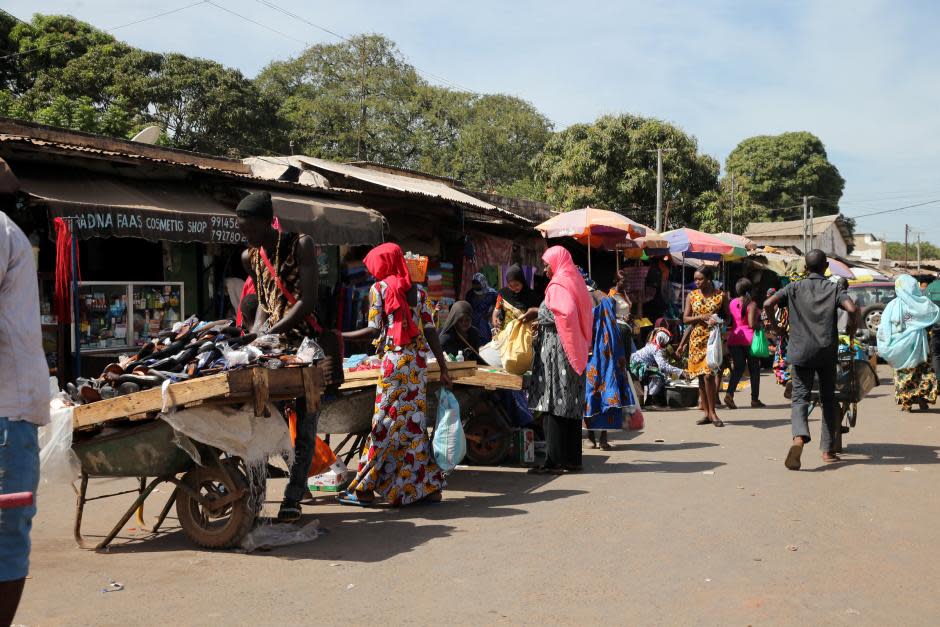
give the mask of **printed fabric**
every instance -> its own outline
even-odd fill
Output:
[[[913,368],[905,369],[899,369],[895,371],[895,392],[897,404],[906,410],[910,410],[914,404],[922,401],[932,404],[936,403],[938,395],[938,380],[929,362],[925,362]]]
[[[705,322],[696,322],[693,326],[689,342],[688,371],[692,377],[708,375],[712,372],[706,362],[706,356],[710,329]],[[716,315],[720,312],[724,296],[723,291],[717,290],[711,296],[707,297],[699,290],[695,290],[688,295],[692,305],[692,316]]]
[[[625,353],[616,324],[615,304],[612,298],[606,297],[594,310],[593,350],[588,362],[586,372],[586,398],[585,417],[589,429],[623,429],[623,407],[630,407],[629,414],[635,410],[636,401],[627,376]]]
[[[426,370],[427,343],[423,333],[424,326],[433,324],[432,309],[424,289],[418,286],[418,305],[411,309],[414,324],[420,331],[406,346],[398,346],[385,331],[391,327],[398,312],[387,313],[384,302],[388,287],[383,281],[373,285],[370,295],[369,327],[382,331],[377,345],[382,353],[381,376],[377,387],[372,428],[366,445],[367,455],[360,462],[358,475],[350,485],[349,490],[376,492],[387,502],[395,506],[410,504],[444,488],[445,483],[442,472],[435,462],[427,433]]]

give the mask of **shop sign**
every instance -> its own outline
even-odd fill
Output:
[[[82,239],[101,237],[131,237],[159,241],[197,242],[229,244],[243,244],[245,240],[238,228],[236,215],[190,214],[158,210],[138,210],[118,208],[100,209],[86,209],[70,211],[50,206],[50,220],[56,217],[71,218],[77,236]]]

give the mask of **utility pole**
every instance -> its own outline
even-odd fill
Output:
[[[733,174],[733,170],[730,174],[731,193],[730,212],[730,223],[729,232],[734,235],[734,221],[735,199],[734,192],[735,194],[734,172]]]
[[[656,208],[656,219],[655,230],[661,233],[663,225],[663,206],[662,202],[663,186],[663,152],[673,152],[677,149],[661,148],[662,147],[647,152],[656,152],[657,156],[657,185]]]
[[[807,239],[808,231],[807,223],[808,215],[808,196],[803,196],[803,250],[804,254],[808,252],[809,249],[807,248],[808,238]]]
[[[919,274],[921,270],[921,233],[918,231],[916,244],[917,264],[917,270]]]
[[[809,207],[809,219],[808,223],[809,233],[809,250],[813,250],[815,248],[814,237],[814,208],[811,204]]]
[[[909,225],[905,224],[904,241],[904,254],[905,268],[907,267],[909,260],[909,235],[910,229]]]

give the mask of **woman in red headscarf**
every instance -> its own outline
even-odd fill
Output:
[[[559,474],[566,471],[579,471],[582,465],[581,446],[581,423],[585,409],[585,374],[593,328],[593,302],[586,283],[573,261],[569,252],[556,245],[544,253],[545,272],[551,278],[537,316],[538,334],[535,344],[532,374],[528,391],[531,410],[542,412],[546,443],[546,460],[544,466],[533,468],[530,472]]]
[[[405,505],[421,501],[440,501],[444,483],[442,472],[434,461],[426,429],[426,360],[428,352],[433,352],[440,367],[442,384],[450,386],[450,379],[435,327],[427,294],[423,287],[412,284],[400,247],[394,244],[384,244],[373,249],[363,261],[376,280],[370,291],[370,307],[367,328],[342,334],[347,341],[374,338],[377,352],[382,358],[380,380],[377,389],[372,429],[367,445],[368,455],[360,461],[359,471],[346,492],[339,496],[340,503],[351,505],[367,505],[375,502],[377,495],[392,505]]]

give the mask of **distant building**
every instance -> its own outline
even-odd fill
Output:
[[[854,237],[854,245],[853,256],[857,257],[863,260],[873,262],[879,262],[886,258],[886,253],[887,243],[871,234],[856,234]]]
[[[790,247],[803,251],[804,224],[802,220],[780,222],[755,222],[748,225],[743,235],[759,246]],[[848,254],[852,238],[847,224],[840,214],[815,218],[812,222],[813,247],[820,249],[827,253],[844,257]]]

